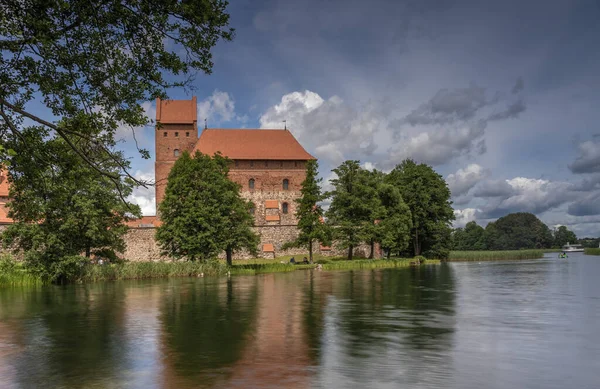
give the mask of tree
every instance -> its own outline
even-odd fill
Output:
[[[489,223],[486,227],[484,237],[486,247],[491,250],[508,250],[531,249],[550,248],[553,243],[553,237],[549,228],[534,215],[530,213],[512,213],[498,219],[494,222]]]
[[[11,184],[10,191],[9,216],[16,222],[7,228],[2,237],[4,246],[24,250],[28,264],[33,270],[44,278],[53,281],[60,281],[64,279],[69,256],[100,254],[115,257],[115,252],[123,252],[125,247],[123,236],[127,229],[123,222],[132,216],[140,216],[141,212],[137,205],[130,204],[124,200],[132,191],[133,184],[132,180],[122,179],[118,190],[105,175],[101,174],[84,162],[63,139],[50,137],[46,129],[29,127],[23,131],[22,135],[31,147],[31,153],[20,153],[11,157],[8,167]],[[103,150],[80,138],[76,146],[88,154],[107,157]],[[108,162],[102,165],[107,172],[116,173],[122,166],[107,158]],[[128,166],[122,155],[115,155],[123,166]]]
[[[369,183],[368,176],[364,170],[360,168],[359,161],[346,161],[332,171],[338,176],[331,181],[335,189],[330,194],[332,201],[327,214],[328,223],[332,226],[333,237],[338,243],[340,247],[348,248],[348,260],[352,260],[354,247],[365,241],[365,237],[369,235],[373,224],[372,215],[373,206],[377,206],[377,190]]]
[[[378,193],[379,199],[384,210],[384,214],[377,225],[378,229],[377,234],[377,239],[380,243],[382,248],[386,250],[388,260],[393,251],[399,254],[407,249],[410,239],[410,235],[412,224],[410,210],[403,200],[399,190],[395,186],[381,182],[378,188]]]
[[[484,228],[478,225],[475,221],[471,221],[463,228],[458,228],[453,231],[453,250],[485,250],[486,248],[485,240],[484,236],[485,232]]]
[[[259,238],[251,229],[253,219],[250,213],[251,204],[240,197],[239,185],[228,179],[229,160],[217,153],[212,157],[198,152],[192,157],[188,152],[184,152],[174,165],[170,172],[164,198],[159,207],[162,224],[157,230],[156,238],[165,253],[175,258],[185,258],[192,261],[199,259],[206,260],[215,257],[225,250],[227,257],[227,263],[231,266],[233,252],[243,248],[256,255]]]
[[[27,118],[61,138],[87,163],[119,185],[119,173],[127,175],[127,166],[122,164],[116,173],[101,166],[104,158],[111,157],[116,163],[120,160],[118,153],[110,147],[118,126],[136,127],[149,123],[140,103],[159,97],[166,98],[166,90],[170,88],[188,86],[197,70],[209,74],[213,66],[211,50],[219,40],[232,40],[234,31],[228,27],[227,1],[217,0],[162,1],[150,0],[141,2],[132,0],[96,2],[84,0],[36,0],[24,1],[8,0],[0,2],[0,143],[12,142],[14,152],[21,153],[29,152],[36,144],[26,144],[27,138],[23,136],[23,120]],[[68,120],[83,116],[89,125],[81,127],[72,122],[59,126],[37,112],[44,112],[48,118],[56,117]],[[79,139],[85,139],[103,149],[103,156],[89,155],[80,147]],[[140,150],[143,157],[149,158],[148,150]],[[42,103],[46,109],[39,110]]]
[[[553,246],[558,248],[562,247],[568,243],[575,244],[577,240],[576,234],[572,231],[571,231],[565,226],[561,226],[554,231],[554,235]]]
[[[285,244],[283,248],[298,247],[307,247],[309,251],[309,257],[311,264],[313,261],[313,243],[316,241],[322,244],[329,245],[331,240],[328,227],[324,222],[323,217],[324,213],[320,203],[328,197],[322,193],[320,186],[322,179],[318,177],[318,162],[315,160],[308,160],[306,168],[306,178],[302,183],[301,192],[302,196],[296,200],[297,205],[296,216],[298,222],[299,236],[293,241]]]
[[[396,167],[386,176],[386,181],[398,188],[404,201],[409,208],[412,216],[411,243],[413,254],[417,256],[423,254],[444,259],[449,253],[451,241],[451,224],[454,219],[454,214],[450,199],[450,191],[443,177],[435,172],[431,167],[425,164],[418,164],[408,158]]]

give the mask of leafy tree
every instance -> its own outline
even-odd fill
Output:
[[[123,199],[131,193],[133,184],[129,179],[121,179],[118,191],[110,179],[86,164],[82,160],[63,139],[50,137],[45,128],[26,128],[21,135],[31,147],[31,153],[20,153],[12,157],[8,166],[11,184],[10,191],[9,216],[16,222],[7,228],[2,237],[4,246],[25,250],[27,263],[41,276],[52,281],[62,281],[77,263],[72,258],[83,253],[88,257],[95,253],[115,257],[115,251],[124,252],[123,235],[128,228],[122,223],[131,216],[140,216],[141,212],[138,206],[128,203]],[[89,155],[98,154],[99,159],[104,155],[107,161],[103,166],[104,170],[117,175],[122,166],[128,167],[127,162],[118,154],[119,164],[115,163],[100,149],[81,138],[75,145]]]
[[[553,243],[553,237],[549,228],[534,215],[530,213],[511,213],[487,225],[484,236],[486,247],[491,250],[511,250],[543,248],[550,248]]]
[[[371,185],[367,172],[359,167],[359,161],[346,161],[332,171],[338,176],[331,181],[335,189],[330,193],[332,200],[330,207],[327,213],[328,222],[331,226],[334,239],[339,242],[339,246],[348,248],[348,260],[352,260],[354,247],[365,241],[372,232],[373,220],[373,209],[378,207],[377,189]]]
[[[156,97],[166,98],[167,88],[188,86],[197,70],[209,74],[213,66],[211,50],[219,40],[232,40],[234,31],[228,27],[227,1],[218,0],[160,1],[155,0],[139,1],[35,0],[25,1],[8,0],[0,2],[0,127],[0,143],[13,142],[12,150],[21,153],[29,152],[37,144],[28,144],[23,136],[23,119],[28,119],[59,136],[78,154],[81,159],[112,179],[114,184],[119,184],[119,175],[101,166],[104,159],[109,157],[119,162],[119,155],[110,147],[119,124],[132,127],[147,125],[148,121],[140,104]],[[62,127],[43,118],[42,114],[65,119],[85,117],[89,125],[81,127],[72,122]],[[104,156],[90,155],[79,145],[78,139],[85,139],[103,149]],[[149,158],[148,150],[139,150],[144,157]],[[121,173],[126,172],[127,165],[120,165]]]
[[[323,217],[324,213],[322,207],[318,204],[327,198],[326,194],[321,192],[320,184],[323,179],[318,177],[318,162],[314,160],[307,161],[306,172],[306,177],[302,184],[301,192],[302,196],[296,200],[297,205],[296,216],[300,232],[297,238],[293,241],[285,244],[283,248],[298,247],[307,247],[309,251],[309,257],[311,264],[313,261],[313,243],[316,241],[326,245],[331,244],[330,233],[328,226],[324,222]]]
[[[450,199],[450,191],[443,177],[435,172],[431,167],[425,164],[418,164],[408,158],[393,169],[386,177],[387,182],[397,187],[404,201],[409,208],[412,216],[411,243],[412,250],[415,256],[423,254],[444,259],[449,254],[451,231],[451,224],[454,219],[454,214]]]
[[[395,186],[382,182],[378,188],[379,199],[384,209],[384,214],[377,225],[378,229],[377,234],[377,239],[380,243],[382,248],[387,251],[387,257],[390,258],[392,251],[399,254],[406,250],[410,241],[412,222],[410,210],[403,200],[399,190]]]
[[[561,226],[556,229],[554,233],[554,237],[553,246],[556,247],[562,247],[568,243],[575,244],[577,240],[576,234],[565,226]]]
[[[464,228],[457,228],[453,233],[453,250],[486,250],[486,245],[484,235],[486,230],[474,221],[470,221]]]
[[[243,248],[256,255],[259,238],[251,229],[253,219],[250,213],[251,204],[240,197],[239,185],[228,179],[229,160],[217,153],[212,157],[198,152],[192,157],[188,152],[184,152],[174,165],[170,172],[164,198],[159,207],[162,224],[157,230],[156,237],[164,252],[175,258],[186,258],[193,261],[197,259],[209,260],[225,250],[228,262],[231,266],[233,252]]]

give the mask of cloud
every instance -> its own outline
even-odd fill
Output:
[[[197,108],[198,118],[201,122],[205,119],[207,119],[208,125],[212,121],[217,123],[228,122],[238,118],[235,114],[235,103],[232,97],[226,92],[215,90],[212,95],[203,100],[197,104]],[[244,119],[241,116],[239,119]]]
[[[474,124],[454,129],[447,128],[439,129],[428,132],[424,132],[411,136],[401,137],[396,144],[388,149],[389,154],[389,158],[382,162],[382,167],[388,167],[393,166],[404,159],[409,158],[435,166],[444,164],[457,157],[474,153],[478,155],[485,153],[486,147],[483,137],[487,125],[485,121],[479,121]]]
[[[441,125],[450,124],[459,121],[465,121],[473,118],[479,109],[494,103],[494,100],[488,100],[486,97],[486,89],[475,85],[466,88],[451,89],[440,89],[430,100],[408,114],[404,119],[409,124],[413,126],[420,125]]]
[[[473,192],[473,196],[482,198],[497,197],[502,197],[506,198],[511,196],[514,192],[513,187],[505,180],[488,180],[481,183]]]
[[[478,218],[491,219],[499,217],[509,213],[518,212],[530,212],[535,214],[539,214],[558,207],[576,199],[576,194],[571,190],[572,184],[565,182],[553,182],[546,180],[521,177],[517,177],[506,181],[511,188],[504,197],[497,197],[489,201],[478,214]]]
[[[141,207],[142,215],[147,216],[156,215],[155,186],[148,186],[148,188],[140,187],[135,188],[132,193],[127,199],[129,201]],[[134,175],[137,179],[149,182],[154,182],[155,177],[153,169],[152,167],[152,171],[143,171],[137,170]]]
[[[451,191],[453,197],[457,197],[465,194],[479,182],[488,176],[490,172],[477,164],[469,164],[465,169],[460,169],[455,173],[449,174],[446,180]]]
[[[464,227],[467,223],[476,219],[477,209],[473,208],[466,208],[461,210],[454,210],[455,220],[453,223],[454,228]]]
[[[579,155],[573,163],[569,165],[569,169],[575,174],[590,173],[600,173],[600,137],[595,136],[593,140],[587,141],[580,143],[578,147],[579,151]]]
[[[590,193],[583,198],[570,204],[568,208],[568,214],[575,216],[587,216],[600,215],[600,191],[597,191]]]
[[[284,95],[279,103],[269,108],[260,118],[260,128],[281,128],[285,119],[288,128],[301,143],[310,150],[314,150],[317,157],[337,164],[348,158],[351,153],[353,157],[370,156],[377,148],[373,135],[386,126],[386,119],[391,111],[385,101],[376,103],[372,102],[364,106],[362,110],[357,110],[347,104],[336,95],[326,100],[317,93],[308,90],[301,92],[295,92]]]
[[[515,102],[511,104],[503,111],[490,115],[488,118],[489,121],[496,121],[501,120],[518,118],[519,114],[526,110],[526,104],[520,99]]]
[[[522,77],[518,77],[515,84],[512,89],[512,94],[516,94],[523,90],[524,88],[524,81]]]

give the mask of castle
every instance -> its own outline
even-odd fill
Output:
[[[204,128],[198,137],[197,108],[196,96],[189,100],[156,100],[155,161],[155,188],[157,209],[164,196],[169,172],[180,155],[185,151],[192,153],[196,151],[211,156],[218,152],[232,160],[228,178],[241,185],[241,196],[253,204],[252,210],[255,229],[261,236],[261,249],[263,253],[275,253],[283,243],[294,238],[297,233],[297,221],[295,216],[296,200],[300,195],[301,185],[305,177],[306,162],[315,158],[307,152],[287,129],[268,130],[262,129],[212,129]]]

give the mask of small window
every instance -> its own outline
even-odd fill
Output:
[[[295,168],[296,167],[298,167],[298,163],[296,160],[294,163]]]
[[[282,212],[283,214],[287,214],[288,212],[288,203],[283,203],[282,206]]]
[[[163,134],[164,137],[167,137],[168,132],[167,134],[166,130]]]
[[[189,137],[190,135],[190,133],[188,132],[186,132],[186,137]]]
[[[179,133],[177,132],[175,132],[175,137],[179,137]]]
[[[268,167],[268,161],[263,162],[265,163],[265,167]]]
[[[280,168],[283,168],[283,161],[280,161]]]
[[[237,169],[239,166],[239,162],[237,160],[233,162],[235,163],[234,164]]]
[[[255,181],[254,179],[250,179],[249,182],[249,189],[253,190],[255,186]]]
[[[255,215],[255,206],[252,202],[250,205],[250,207],[249,211],[251,215]]]
[[[283,182],[283,190],[288,190],[289,186],[289,181],[288,179],[284,179]]]
[[[250,161],[250,167],[254,167],[254,161]]]
[[[174,157],[178,157],[180,154],[180,153],[179,149],[175,149],[174,152]]]

